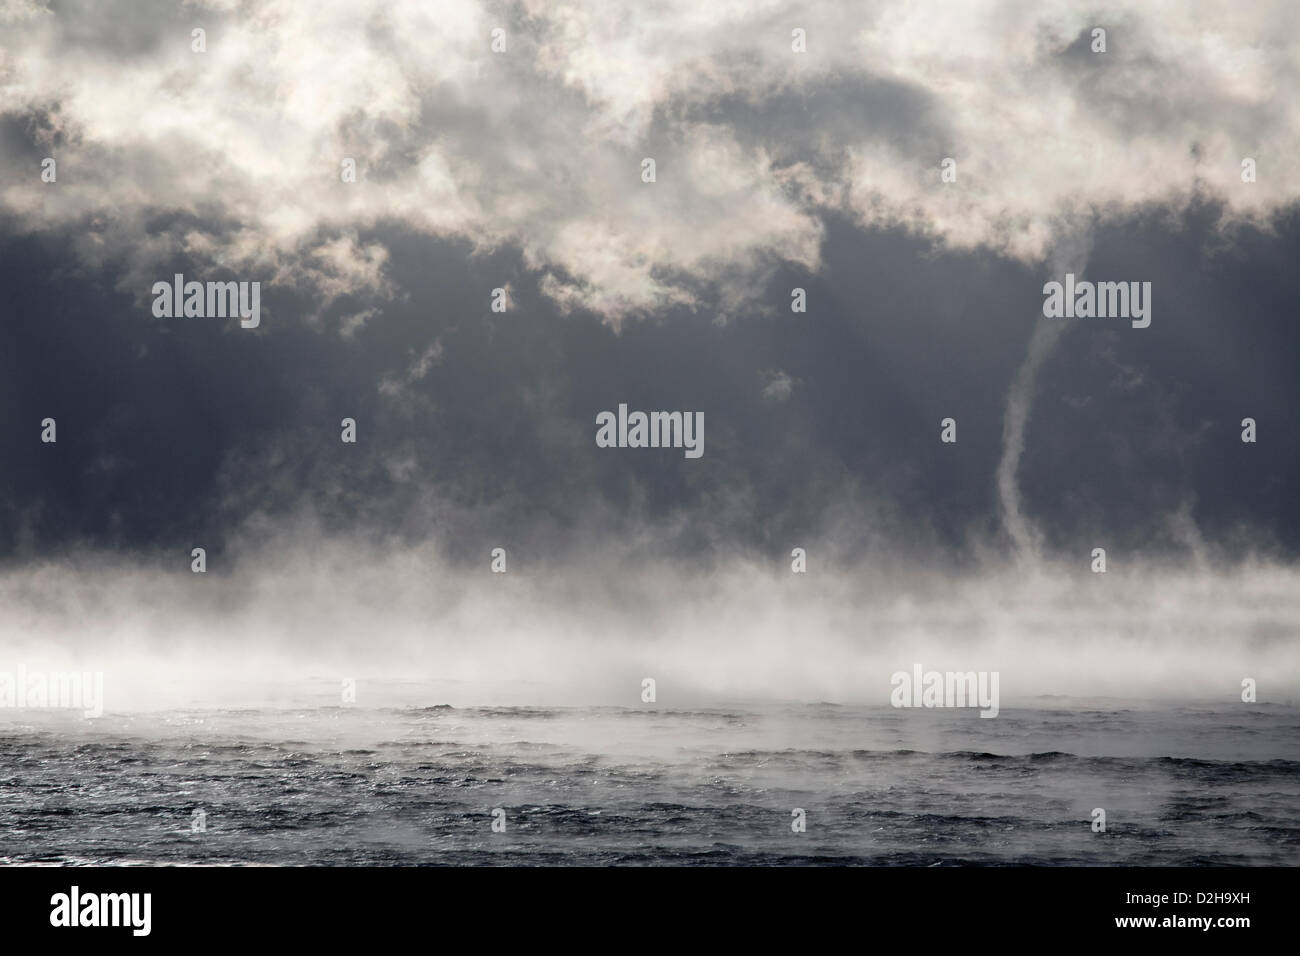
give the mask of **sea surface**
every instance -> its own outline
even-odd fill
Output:
[[[973,864],[1300,865],[1300,708],[1272,703],[1235,706],[1039,698],[985,720],[972,710],[900,710],[827,704],[751,704],[705,709],[416,705],[381,708],[323,705],[106,714],[96,720],[58,711],[0,711],[0,864],[566,865],[969,865]],[[1106,832],[1092,830],[1093,809],[1105,809]],[[495,809],[504,810],[505,832],[492,831]],[[805,832],[793,831],[794,810],[804,810]]]

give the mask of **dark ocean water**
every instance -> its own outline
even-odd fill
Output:
[[[105,715],[95,722],[62,712],[0,711],[0,863],[349,864],[1060,864],[1215,865],[1300,864],[1300,708],[1265,703],[1234,707],[1037,699],[1031,707],[1008,707],[995,719],[980,719],[974,711],[912,710],[809,704],[694,710],[530,707],[278,708]],[[1106,809],[1107,833],[1091,832],[1094,807]],[[792,809],[806,810],[807,832],[791,832]],[[493,809],[505,809],[506,833],[491,832]],[[195,809],[205,814],[206,832],[192,830]]]

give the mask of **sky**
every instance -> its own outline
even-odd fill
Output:
[[[656,665],[707,691],[874,698],[873,681],[923,650],[977,662],[1035,662],[1025,693],[1124,687],[1217,692],[1224,668],[1268,667],[1288,693],[1300,686],[1295,563],[1300,554],[1295,303],[1300,292],[1300,108],[1300,9],[1291,3],[520,3],[2,2],[0,37],[0,646],[37,657],[202,654],[225,648],[380,660],[462,676],[581,674],[595,684]],[[705,453],[596,446],[596,415],[619,408],[703,412]],[[1065,278],[1151,283],[1150,327],[1115,318],[1046,319],[1043,285]],[[261,321],[154,315],[152,286],[179,273],[192,281],[260,281]],[[792,677],[788,654],[826,650]],[[790,574],[795,547],[808,552],[807,577]],[[206,575],[191,574],[191,548],[207,551]],[[507,551],[505,576],[488,568],[495,547]],[[357,442],[340,441],[342,419],[356,420]],[[57,443],[41,442],[43,419],[57,421]]]

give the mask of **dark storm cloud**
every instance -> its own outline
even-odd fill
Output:
[[[847,558],[882,547],[963,557],[974,539],[997,539],[994,485],[1006,394],[1041,312],[1043,272],[987,255],[939,254],[919,240],[832,222],[827,233],[822,276],[779,271],[763,293],[777,309],[720,326],[684,312],[614,330],[589,314],[560,315],[512,249],[486,255],[390,227],[360,238],[392,250],[387,272],[398,294],[350,337],[337,335],[335,322],[364,301],[340,300],[312,327],[297,321],[312,301],[269,287],[262,330],[213,319],[155,319],[108,274],[74,275],[54,242],[9,235],[3,246],[4,326],[0,429],[8,448],[1,486],[5,554],[24,558],[80,544],[183,553],[198,542],[215,549],[249,520],[285,518],[308,507],[333,531],[419,542],[433,536],[454,556],[475,561],[489,542],[517,542],[528,556],[564,554],[598,532],[634,536],[641,527],[671,528],[669,553],[700,559],[740,550],[779,556],[814,539]],[[1300,279],[1280,266],[1300,249],[1296,215],[1280,218],[1276,235],[1244,230],[1225,248],[1212,206],[1174,224],[1155,213],[1101,230],[1087,272],[1096,279],[1148,278],[1153,284],[1153,325],[1140,331],[1110,320],[1073,320],[1041,373],[1020,476],[1028,512],[1060,552],[1104,546],[1177,552],[1189,546],[1172,523],[1186,506],[1202,536],[1238,550],[1300,547],[1293,482],[1298,450],[1287,419],[1300,396],[1286,356],[1296,354],[1292,306]],[[622,402],[633,409],[698,410],[705,413],[705,455],[692,462],[676,451],[598,449],[594,416]],[[763,395],[774,369],[800,383],[781,403]],[[489,290],[510,283],[511,311],[491,313]],[[1260,443],[1242,444],[1239,421],[1248,415],[1260,422]],[[789,288],[807,288],[809,313],[788,313]],[[939,422],[957,418],[958,444],[939,443]],[[40,443],[40,420],[57,418],[59,443]],[[344,416],[358,420],[358,445],[338,439]],[[179,259],[162,270],[194,273]]]

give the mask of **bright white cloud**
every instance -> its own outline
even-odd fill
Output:
[[[358,244],[358,232],[387,221],[487,248],[515,243],[557,303],[597,310],[613,321],[672,304],[734,314],[752,306],[775,262],[817,268],[825,215],[835,210],[867,226],[902,226],[957,247],[984,247],[1027,259],[1043,258],[1069,220],[1212,195],[1235,217],[1258,219],[1293,200],[1300,117],[1284,95],[1300,81],[1300,7],[1263,3],[1234,6],[1164,0],[1086,9],[1074,3],[878,4],[529,2],[517,23],[472,0],[437,4],[378,2],[195,4],[157,23],[149,6],[90,5],[56,14],[25,0],[4,5],[0,63],[0,111],[40,119],[33,128],[60,164],[57,186],[42,185],[38,168],[2,181],[0,206],[29,228],[82,226],[100,217],[76,248],[90,265],[121,258],[129,285],[142,284],[168,255],[186,251],[244,271],[318,279],[326,302],[348,293],[386,297],[383,250]],[[1093,54],[1077,39],[1098,24],[1108,29],[1106,54]],[[98,43],[95,17],[124,34],[137,45]],[[208,30],[206,54],[190,51],[189,22]],[[947,155],[957,160],[958,182],[941,183],[938,164]],[[340,183],[340,161],[356,158],[358,183]],[[508,52],[490,52],[491,29],[507,28]],[[1258,182],[1240,182],[1244,157],[1258,160]],[[793,28],[807,30],[808,53],[790,51]],[[640,162],[656,158],[657,183],[641,183]],[[808,111],[762,109],[775,99]],[[185,224],[159,229],[164,213]]]

